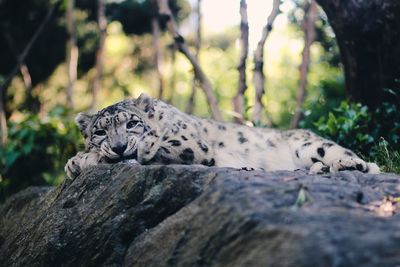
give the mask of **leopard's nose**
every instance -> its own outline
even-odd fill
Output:
[[[111,149],[117,154],[121,156],[122,156],[125,151],[127,147],[127,144],[125,144],[118,142],[114,147],[113,145]]]

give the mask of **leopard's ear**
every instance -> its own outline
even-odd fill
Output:
[[[135,101],[136,106],[142,110],[146,113],[150,114],[148,115],[154,114],[155,110],[154,105],[154,101],[151,97],[144,93],[141,93],[140,95]]]
[[[86,136],[86,132],[87,128],[89,125],[91,121],[93,115],[88,114],[81,112],[75,117],[75,121],[80,131]]]

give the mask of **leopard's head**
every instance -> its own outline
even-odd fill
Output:
[[[79,128],[85,139],[85,144],[87,149],[96,151],[107,160],[116,161],[129,158],[136,158],[138,140],[139,140],[152,130],[152,124],[151,119],[154,114],[154,100],[142,93],[139,98],[126,100],[117,103],[107,107],[92,115],[84,113],[79,113],[75,120]]]

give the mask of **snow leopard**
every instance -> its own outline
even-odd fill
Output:
[[[85,140],[85,150],[80,152],[68,161],[65,168],[68,178],[75,179],[86,167],[102,163],[109,164],[124,161],[132,161],[143,165],[154,164],[199,164],[208,166],[242,168],[249,169],[261,169],[267,171],[304,169],[313,174],[334,173],[345,170],[355,170],[367,173],[380,173],[379,167],[374,163],[364,161],[352,151],[343,147],[332,141],[321,137],[308,130],[301,129],[287,130],[259,127],[251,127],[244,125],[201,118],[182,112],[175,107],[160,100],[154,99],[145,94],[141,94],[137,99],[127,99],[107,107],[94,114],[80,113],[76,116],[76,122]]]

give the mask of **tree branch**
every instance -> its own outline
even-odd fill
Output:
[[[273,0],[273,7],[271,12],[267,20],[267,24],[264,26],[261,38],[258,43],[257,48],[254,55],[254,74],[253,79],[256,95],[253,114],[253,121],[257,123],[261,121],[261,114],[264,107],[262,101],[262,97],[265,92],[265,78],[263,70],[264,60],[264,54],[263,52],[265,43],[269,35],[272,30],[273,24],[277,16],[279,15],[280,11],[279,9],[281,2],[280,0]]]
[[[244,94],[247,88],[246,75],[246,68],[249,46],[249,30],[247,10],[247,5],[246,0],[240,0],[240,13],[241,17],[240,28],[240,42],[241,46],[240,57],[239,63],[237,68],[239,73],[239,77],[238,90],[236,95],[233,100],[234,111],[237,115],[234,120],[239,123],[244,123],[244,117],[243,119],[244,111]]]
[[[154,58],[154,62],[155,64],[158,81],[158,99],[162,99],[164,94],[164,81],[162,63],[162,49],[160,43],[160,35],[161,33],[158,20],[155,16],[151,20],[152,32],[153,38]]]
[[[197,27],[196,31],[195,46],[195,57],[200,63],[199,59],[201,44],[201,36],[202,27],[201,29],[202,23],[201,4],[201,0],[197,0],[197,4],[195,12],[196,12],[197,16],[197,21],[196,25]],[[196,89],[197,85],[196,82],[196,78],[194,78],[192,82],[192,89],[190,97],[187,105],[186,112],[190,114],[193,113],[195,103]]]
[[[75,21],[74,16],[75,0],[68,0],[66,12],[66,20],[68,37],[67,44],[67,55],[66,59],[67,69],[67,76],[68,80],[66,90],[67,105],[69,108],[73,108],[73,98],[74,84],[77,78],[78,52],[79,54],[76,37]]]
[[[300,71],[300,83],[297,91],[296,110],[291,122],[291,129],[297,128],[302,116],[302,106],[305,100],[307,81],[307,77],[309,69],[310,61],[310,50],[311,46],[315,39],[316,35],[315,23],[317,16],[317,6],[316,1],[312,0],[305,15],[303,24],[304,38],[304,46],[302,54],[302,61],[299,69]]]
[[[18,57],[16,64],[3,83],[0,87],[0,146],[4,145],[7,139],[7,124],[5,114],[4,99],[6,95],[7,89],[15,75],[17,74],[21,66],[25,61],[33,45],[41,34],[43,30],[50,20],[55,11],[58,7],[61,1],[62,0],[57,0],[52,7],[48,12],[37,30],[33,35],[27,44],[22,52]]]
[[[98,100],[98,96],[101,89],[101,82],[103,74],[103,60],[105,47],[105,43],[107,34],[107,22],[105,12],[105,0],[98,0],[97,3],[98,4],[97,15],[98,29],[99,27],[100,35],[99,46],[96,52],[95,75],[93,81],[92,98],[90,107],[92,111],[95,107]]]
[[[220,111],[218,107],[218,103],[213,91],[211,84],[209,80],[203,71],[201,67],[196,59],[189,50],[187,45],[184,39],[180,34],[178,30],[176,22],[168,5],[168,0],[157,0],[158,4],[160,20],[166,22],[167,28],[170,33],[174,39],[174,41],[178,48],[181,53],[189,60],[193,67],[195,76],[200,83],[200,85],[206,96],[208,103],[210,107],[213,118],[217,120],[222,120],[222,116]]]

